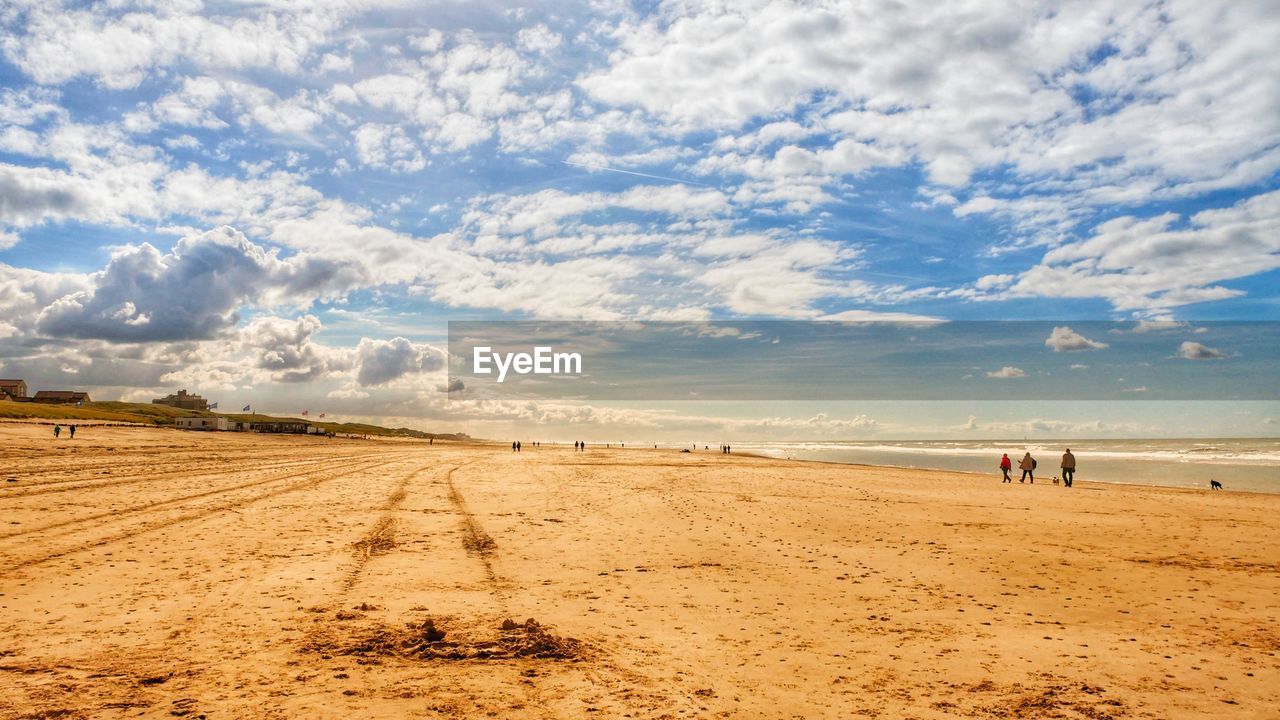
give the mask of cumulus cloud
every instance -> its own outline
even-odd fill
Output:
[[[292,292],[312,296],[336,276],[328,261],[293,258],[284,261],[228,226],[179,240],[168,254],[148,244],[119,248],[103,270],[92,275],[89,288],[54,299],[38,316],[36,329],[49,336],[136,342],[210,339],[238,323],[238,308],[261,301],[272,304],[290,299]]]
[[[305,315],[294,320],[270,316],[255,317],[240,332],[240,341],[256,358],[256,367],[269,371],[276,382],[296,383],[310,381],[343,366],[342,353],[325,347],[313,341],[313,335],[322,327],[319,319],[312,315]]]
[[[426,167],[428,163],[415,143],[398,126],[369,123],[358,128],[355,137],[357,154],[362,163],[375,167],[389,169],[395,172],[416,172]]]
[[[1026,377],[1027,373],[1022,369],[1012,366],[1003,366],[1000,370],[987,372],[985,377],[992,378],[1004,379],[1021,378]]]
[[[390,340],[363,339],[355,349],[356,380],[361,386],[377,386],[387,384],[407,375],[440,370],[444,365],[445,355],[443,351],[428,345],[414,343],[402,337],[397,337]]]
[[[1066,326],[1057,326],[1052,329],[1051,334],[1045,341],[1045,345],[1051,348],[1056,352],[1067,352],[1102,349],[1108,347],[1108,344],[1089,339]]]
[[[1179,347],[1177,354],[1179,358],[1190,360],[1210,360],[1223,359],[1227,357],[1225,353],[1219,350],[1194,341],[1184,341]]]

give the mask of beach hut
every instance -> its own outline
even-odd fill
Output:
[[[234,423],[227,418],[221,417],[183,417],[175,419],[175,425],[178,429],[216,431],[228,431],[233,429]]]

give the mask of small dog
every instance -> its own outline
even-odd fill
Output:
[[[1059,478],[1055,475],[1052,479],[1052,483],[1055,485],[1059,485]]]
[[[1222,483],[1216,480],[1211,479],[1210,486],[1212,490],[1219,490],[1223,489]]]

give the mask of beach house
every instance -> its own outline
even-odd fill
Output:
[[[26,382],[21,379],[0,379],[0,399],[7,399],[21,401],[27,399],[28,389]]]
[[[88,393],[80,391],[40,390],[35,395],[31,401],[36,403],[49,404],[80,405],[91,402]]]
[[[250,423],[250,428],[253,432],[266,433],[305,434],[312,433],[312,425],[308,422],[296,420],[273,420],[271,421],[259,421]]]

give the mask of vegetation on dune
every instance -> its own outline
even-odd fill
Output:
[[[424,432],[407,428],[388,428],[370,424],[315,421],[308,418],[269,416],[261,414],[229,413],[189,410],[154,404],[111,401],[91,402],[79,407],[72,405],[52,405],[27,402],[0,401],[0,419],[28,419],[94,421],[128,423],[161,426],[173,426],[177,417],[225,417],[237,422],[297,421],[306,422],[330,432],[341,434],[453,439],[466,439],[465,435]]]

